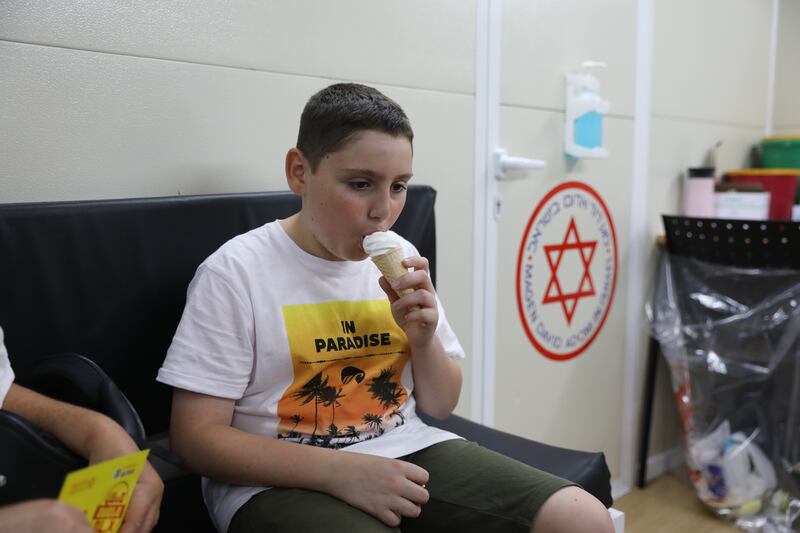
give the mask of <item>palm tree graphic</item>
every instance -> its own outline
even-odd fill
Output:
[[[368,413],[363,416],[363,421],[371,428],[375,431],[382,435],[384,431],[383,427],[383,421],[381,416],[370,413]]]
[[[292,428],[286,434],[278,433],[277,438],[280,439],[291,439],[296,438],[302,436],[296,431],[297,425],[305,418],[298,414],[296,414],[289,418],[294,424]]]
[[[323,390],[328,387],[328,376],[323,377],[321,372],[316,375],[291,396],[297,399],[303,399],[301,406],[314,401],[315,413],[315,419],[314,428],[312,434],[312,443],[316,434],[318,419],[318,406],[321,400],[323,394]]]
[[[338,428],[335,424],[331,423],[329,426],[328,431],[328,435],[329,439],[331,439],[339,437],[340,435]]]
[[[378,400],[381,406],[386,409],[393,405],[400,406],[400,399],[406,394],[399,383],[391,381],[396,373],[393,367],[382,369],[378,377],[371,379],[368,388],[371,393],[371,397]]]
[[[360,433],[354,425],[348,425],[342,433],[341,436],[349,439],[350,444],[359,437]]]
[[[294,414],[290,419],[294,424],[290,433],[296,433],[296,430],[298,423],[304,419],[304,417],[298,414]]]
[[[332,417],[330,425],[335,427],[335,410],[337,406],[341,406],[341,404],[338,400],[346,395],[341,393],[342,388],[337,388],[333,386],[328,386],[320,389],[319,401],[323,406],[332,408]]]

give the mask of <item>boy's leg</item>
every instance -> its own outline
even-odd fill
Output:
[[[373,533],[399,533],[400,530],[386,525],[376,518],[334,497],[324,493],[301,489],[272,488],[255,495],[236,512],[227,533],[298,533],[327,533],[331,531],[339,531]]]
[[[531,532],[536,518],[536,532],[563,531],[607,531],[603,529],[594,529],[591,522],[581,522],[589,528],[551,529],[553,522],[561,519],[564,501],[570,502],[575,494],[585,494],[604,510],[602,504],[572,483],[467,441],[451,440],[430,447],[405,458],[427,470],[431,476],[427,485],[430,495],[430,501],[423,506],[420,518],[403,520],[400,527],[404,533],[433,531],[467,533],[515,532],[526,533]],[[583,511],[585,506],[592,508],[592,503],[582,499],[575,505]],[[538,516],[541,508],[544,516]]]
[[[533,532],[538,533],[565,533],[579,531],[583,532],[614,533],[614,527],[609,512],[601,502],[584,490],[574,486],[562,489],[558,491],[546,501],[535,518]]]

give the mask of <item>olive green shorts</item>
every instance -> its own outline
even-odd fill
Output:
[[[418,518],[403,518],[399,528],[387,526],[376,518],[325,493],[301,489],[273,488],[255,495],[237,511],[229,528],[229,533],[274,533],[281,532],[326,533],[333,530],[358,533],[421,532],[485,533],[500,532],[530,532],[535,515],[546,500],[559,489],[574,484],[465,440],[456,439],[443,442],[401,458],[425,469],[430,474],[427,486],[430,497]]]

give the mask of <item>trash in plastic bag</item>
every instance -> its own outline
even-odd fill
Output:
[[[718,514],[746,531],[776,533],[800,531],[800,365],[800,271],[784,269],[750,269],[720,265],[664,253],[652,301],[648,308],[652,335],[657,339],[668,363],[685,441],[685,459],[698,497]]]

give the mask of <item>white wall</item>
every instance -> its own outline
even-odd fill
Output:
[[[775,102],[773,122],[775,134],[787,134],[800,135],[800,100],[797,96],[800,92],[800,33],[797,26],[800,21],[800,3],[796,0],[780,0],[779,14],[778,45],[776,67],[776,75]]]
[[[471,324],[470,270],[462,259],[471,256],[471,204],[472,150],[475,7],[457,0],[432,3],[419,0],[396,5],[352,0],[346,6],[308,1],[255,3],[244,0],[205,2],[174,2],[144,1],[129,5],[99,0],[77,3],[53,0],[37,2],[0,2],[0,112],[3,122],[0,138],[0,202],[16,202],[131,197],[286,189],[282,158],[295,141],[300,112],[309,95],[334,81],[349,80],[373,84],[401,103],[415,126],[415,182],[431,184],[438,190],[439,290],[452,324],[469,351]],[[459,409],[468,413],[468,391]]]
[[[475,2],[448,0],[392,3],[351,0],[343,2],[158,1],[146,0],[129,5],[95,0],[78,3],[44,0],[37,2],[0,2],[0,203],[285,189],[283,155],[294,142],[300,110],[311,93],[337,80],[371,83],[402,103],[415,126],[415,180],[438,188],[439,290],[461,343],[471,352],[475,35]],[[622,456],[625,323],[629,316],[643,317],[641,308],[626,309],[629,213],[634,137],[636,25],[637,0],[577,0],[566,2],[507,0],[503,3],[501,142],[515,155],[548,159],[550,166],[538,179],[511,184],[507,192],[525,203],[504,213],[506,227],[521,229],[540,195],[562,180],[575,178],[587,182],[605,197],[617,225],[620,270],[615,302],[603,332],[585,359],[560,366],[543,366],[519,334],[517,317],[501,299],[497,321],[509,324],[512,350],[498,361],[498,378],[504,386],[497,399],[497,424],[505,430],[554,443],[605,451],[614,477],[631,458]],[[678,210],[680,175],[685,167],[701,163],[707,149],[718,139],[724,139],[722,158],[725,167],[742,166],[764,126],[771,3],[765,0],[662,0],[656,2],[653,68],[652,123],[647,201],[649,235],[661,233],[659,214]],[[604,95],[614,106],[605,126],[610,159],[568,165],[562,157],[563,74],[587,59],[605,60],[609,68],[600,74]],[[800,17],[797,0],[782,0],[775,125],[786,132],[800,128],[797,27]],[[676,445],[674,409],[665,382],[659,390],[653,453]],[[522,401],[532,385],[559,401],[557,412]],[[514,294],[507,260],[499,259],[498,299]],[[465,364],[465,385],[458,413],[470,413],[469,364]],[[502,246],[515,246],[520,236],[512,231],[500,236]],[[587,403],[603,416],[591,416]]]
[[[703,165],[714,142],[722,140],[718,164],[721,170],[749,167],[751,151],[763,134],[766,121],[772,2],[749,0],[660,0],[656,2],[653,70],[653,86],[650,154],[650,178],[648,182],[648,232],[654,244],[656,236],[664,233],[660,214],[680,214],[682,189],[681,179],[687,167]],[[659,376],[651,437],[650,455],[656,455],[680,445],[677,416],[666,365],[659,361]],[[653,244],[648,253],[648,272],[655,272],[660,250]],[[647,344],[643,337],[641,345],[646,350]]]

